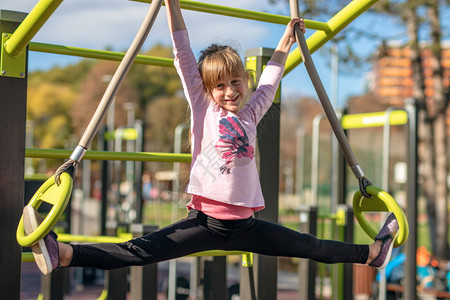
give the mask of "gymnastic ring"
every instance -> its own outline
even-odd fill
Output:
[[[354,214],[358,222],[365,232],[374,240],[378,232],[367,220],[364,216],[363,212],[393,212],[399,224],[399,231],[393,247],[399,247],[405,243],[409,234],[409,226],[404,212],[391,195],[381,189],[374,186],[367,186],[366,192],[373,196],[371,198],[367,198],[362,195],[360,191],[356,192],[353,198],[353,206]]]
[[[24,247],[29,247],[35,244],[47,235],[61,217],[69,201],[71,195],[73,184],[72,176],[65,172],[60,175],[61,184],[57,185],[53,176],[46,180],[43,185],[39,188],[31,199],[28,204],[35,208],[37,210],[44,201],[52,205],[52,207],[41,223],[38,226],[35,231],[28,235],[25,234],[22,215],[17,228],[16,237],[19,244]]]

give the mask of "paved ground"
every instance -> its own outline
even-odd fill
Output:
[[[33,263],[22,263],[22,283],[20,299],[23,300],[36,300],[40,291],[40,273],[35,264]],[[78,291],[74,286],[71,291],[70,294],[66,295],[65,300],[93,300],[98,298],[101,294],[103,287],[100,283],[84,286]],[[295,274],[289,274],[280,272],[279,276],[279,280],[283,281],[283,283],[279,283],[278,287],[282,286],[288,289],[278,289],[277,299],[284,300],[298,300],[299,298],[297,291],[288,287],[293,285],[296,281]],[[434,296],[420,293],[417,298],[423,300],[436,300]],[[362,295],[355,297],[355,300],[369,300],[368,296]],[[168,300],[164,293],[159,293],[157,300]],[[330,298],[326,297],[325,300]]]
[[[22,275],[21,300],[36,300],[40,292],[40,272],[34,263],[22,263]],[[103,289],[101,283],[85,286],[78,290],[73,286],[70,293],[66,296],[65,300],[92,300],[99,297]],[[280,290],[278,292],[278,299],[287,300],[298,300],[297,291],[290,289]],[[295,274],[280,273],[279,278],[283,281],[282,286],[286,289],[296,283]],[[158,296],[158,300],[166,300],[166,296],[161,292]],[[160,268],[165,269],[165,265]],[[184,266],[178,266],[182,268]]]

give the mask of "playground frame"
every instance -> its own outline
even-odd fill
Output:
[[[62,2],[62,0],[40,0],[27,16],[0,10],[0,32],[2,36],[0,72],[0,89],[3,95],[0,105],[0,119],[10,126],[0,128],[0,145],[8,145],[0,150],[0,182],[6,183],[0,192],[0,203],[5,209],[0,210],[0,227],[7,231],[8,235],[0,247],[0,255],[6,258],[3,267],[12,271],[0,276],[0,288],[7,299],[16,299],[20,290],[20,272],[21,252],[14,238],[15,227],[19,220],[23,204],[23,165],[24,157],[42,157],[56,155],[67,157],[68,151],[63,150],[25,149],[25,129],[27,76],[28,70],[26,70],[28,51],[36,51],[98,59],[121,60],[123,53],[30,42],[36,34]],[[264,195],[268,204],[267,209],[260,213],[259,217],[277,223],[278,195],[278,180],[271,175],[279,170],[278,161],[271,158],[279,156],[279,104],[275,103],[268,113],[275,117],[267,118],[272,125],[264,124],[264,128],[273,128],[259,144],[261,153],[261,181]],[[320,22],[305,20],[306,28],[318,30],[307,39],[308,48],[313,53],[374,4],[378,0],[356,0],[351,2],[327,22]],[[245,10],[187,0],[180,0],[181,8],[185,9],[246,19],[286,25],[290,17]],[[272,299],[276,289],[276,259],[264,257],[254,259],[261,268],[256,271],[260,296]],[[161,159],[158,161],[190,161],[190,156],[177,154],[135,153],[135,157],[140,156],[140,160]],[[172,66],[172,59],[137,55],[136,63],[164,66]],[[302,62],[300,50],[296,49],[289,54],[286,65],[285,76]],[[101,158],[112,159],[107,152],[100,153],[88,152],[85,158]],[[131,159],[124,154],[119,160]],[[416,182],[417,177],[411,178],[412,182]]]

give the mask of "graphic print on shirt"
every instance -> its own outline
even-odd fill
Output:
[[[216,150],[222,155],[222,159],[226,161],[220,168],[221,174],[228,174],[231,172],[231,168],[235,165],[244,165],[249,163],[254,156],[254,148],[251,144],[250,146],[248,137],[242,125],[236,117],[228,117],[220,119],[219,124],[219,133],[221,134],[219,139],[215,146]]]

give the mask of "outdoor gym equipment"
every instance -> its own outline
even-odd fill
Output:
[[[399,224],[399,233],[395,243],[395,247],[399,247],[405,243],[407,239],[409,231],[407,219],[403,211],[395,200],[386,192],[373,186],[371,182],[367,179],[361,167],[358,163],[347,138],[328,97],[311,57],[303,32],[296,26],[295,31],[296,40],[300,50],[306,69],[311,80],[327,117],[348,164],[358,180],[359,186],[359,191],[355,194],[353,204],[354,213],[359,223],[364,230],[371,238],[375,237],[377,233],[364,216],[362,212],[378,212],[382,211],[393,212]],[[298,0],[289,0],[291,17],[299,17],[299,4]]]
[[[35,194],[29,202],[36,210],[44,202],[54,205],[42,222],[32,234],[26,236],[23,227],[23,216],[21,219],[18,226],[16,235],[18,243],[22,246],[27,247],[36,243],[46,235],[52,228],[62,214],[68,203],[72,187],[77,164],[80,162],[95,136],[102,121],[119,88],[146,39],[155,20],[161,6],[162,0],[152,2],[142,24],[131,45],[118,67],[111,80],[95,112],[77,146],[72,153],[69,160],[58,168],[54,176],[47,180],[44,184]]]
[[[374,186],[368,186],[365,191],[373,197],[369,198],[362,195],[360,191],[356,192],[353,198],[353,207],[355,216],[361,226],[368,235],[373,239],[374,239],[378,232],[367,220],[363,215],[364,211],[373,212],[379,212],[388,211],[394,213],[399,223],[399,231],[395,242],[394,247],[398,247],[402,245],[406,242],[409,232],[408,225],[406,221],[406,217],[403,211],[392,197],[391,195],[381,189]]]
[[[46,217],[38,227],[30,235],[25,235],[24,233],[23,216],[20,220],[17,230],[17,239],[20,245],[27,247],[33,245],[38,241],[45,237],[49,230],[46,230],[52,228],[60,218],[70,198],[73,185],[72,177],[67,173],[61,173],[59,186],[55,184],[55,175],[46,180],[42,186],[38,189],[28,204],[37,209],[43,202],[46,202],[53,205]]]

